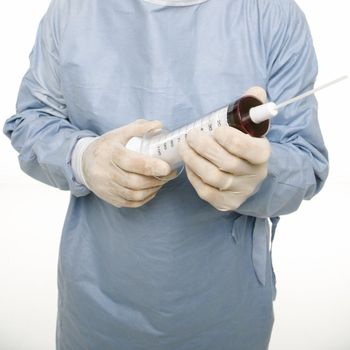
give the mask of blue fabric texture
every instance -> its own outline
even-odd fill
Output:
[[[19,92],[16,114],[6,121],[4,131],[19,154],[20,167],[29,175],[45,183],[72,192],[61,238],[58,273],[57,350],[260,350],[267,349],[273,324],[274,277],[269,250],[270,231],[269,218],[273,223],[272,230],[274,234],[279,216],[295,212],[304,199],[310,199],[322,189],[328,173],[328,157],[317,118],[317,100],[311,97],[287,107],[273,120],[268,135],[272,149],[268,175],[259,188],[236,212],[220,212],[199,198],[184,174],[164,186],[152,201],[137,209],[116,208],[103,201],[74,179],[70,161],[71,153],[78,138],[99,135],[141,118],[162,120],[167,130],[177,128],[231,103],[252,85],[260,85],[266,89],[270,100],[279,102],[312,88],[317,75],[317,62],[308,26],[302,12],[292,0],[210,0],[197,5],[181,7],[162,6],[139,0],[53,0],[40,24],[35,45],[30,56],[30,67],[23,79]]]

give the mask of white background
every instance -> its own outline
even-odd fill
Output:
[[[349,145],[350,117],[345,105],[350,101],[350,81],[319,94],[319,119],[330,156],[331,172],[324,190],[310,202],[304,202],[297,212],[282,218],[273,248],[273,259],[277,277],[277,299],[275,303],[275,321],[270,350],[350,350],[350,248],[349,207],[350,186]],[[0,348],[6,350],[54,350],[56,307],[56,269],[60,234],[69,198],[68,194],[35,181],[20,171],[17,161],[17,154],[11,147],[9,140],[0,134]],[[33,44],[38,23],[48,5],[49,0],[12,0],[0,2],[0,76],[1,126],[14,112],[19,83],[28,65],[28,56]],[[349,72],[350,53],[348,36],[350,31],[349,18],[350,7],[348,0],[318,1],[297,0],[309,20],[319,61],[319,84]]]

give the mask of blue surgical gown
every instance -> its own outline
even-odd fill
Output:
[[[59,250],[58,285],[57,350],[267,350],[274,319],[275,280],[271,261],[270,244],[279,216],[295,211],[304,199],[310,199],[322,188],[328,173],[328,157],[317,118],[317,102],[313,96],[286,108],[273,120],[268,136],[272,148],[268,175],[256,192],[235,211],[218,211],[199,197],[183,173],[177,179],[166,184],[152,201],[137,209],[113,207],[96,196],[74,178],[71,165],[71,151],[79,138],[99,135],[140,118],[162,120],[166,128],[172,130],[231,103],[252,85],[260,85],[266,89],[270,100],[281,101],[313,87],[318,69],[311,35],[303,13],[292,0],[210,0],[199,5],[181,7],[161,6],[139,0],[53,0],[40,24],[35,44],[30,56],[30,67],[22,80],[15,115],[5,121],[4,131],[18,152],[21,169],[33,178],[71,193]]]

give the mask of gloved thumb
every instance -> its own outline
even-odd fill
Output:
[[[266,92],[262,87],[258,86],[254,86],[250,88],[244,93],[244,97],[245,96],[249,95],[254,97],[261,101],[262,103],[266,103],[267,101],[267,96]]]
[[[158,120],[151,120],[153,121],[143,119],[139,119],[119,129],[120,133],[119,134],[119,141],[124,145],[133,137],[137,136],[141,137],[143,136],[149,132],[157,129],[161,129],[163,126],[162,122]]]

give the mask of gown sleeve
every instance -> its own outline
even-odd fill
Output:
[[[67,10],[64,5],[65,0],[52,0],[46,13],[40,22],[34,46],[30,54],[30,66],[22,80],[16,104],[16,114],[6,120],[3,131],[11,140],[12,145],[19,153],[18,159],[21,169],[30,176],[42,182],[63,190],[70,190],[74,196],[86,196],[90,191],[84,186],[76,181],[71,165],[71,154],[77,141],[81,138],[89,136],[97,136],[92,131],[79,129],[70,122],[67,108],[60,84],[59,49],[60,41],[64,28],[64,23],[59,19],[67,17]]]
[[[268,165],[268,175],[253,195],[246,200],[236,211],[240,214],[263,218],[274,217],[290,213],[297,210],[303,200],[310,199],[321,190],[328,175],[328,153],[323,140],[317,116],[317,101],[313,95],[281,110],[279,115],[273,120],[267,137],[271,144],[271,154]],[[266,53],[267,80],[266,85],[269,101],[281,102],[313,88],[318,71],[318,65],[309,28],[303,13],[292,0],[272,0],[265,1],[267,5],[261,12],[264,44]]]

